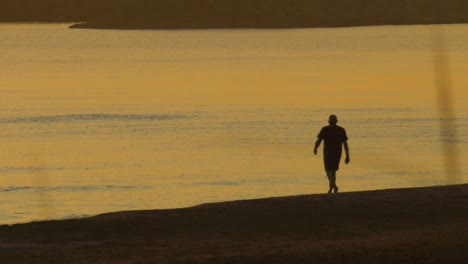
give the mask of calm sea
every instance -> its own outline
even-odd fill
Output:
[[[327,186],[321,155],[313,156],[313,145],[320,128],[325,125],[329,114],[338,114],[339,124],[347,129],[351,151],[351,163],[340,167],[337,183],[342,191],[350,191],[447,184],[442,158],[429,26],[392,26],[328,29],[151,31],[69,30],[67,24],[0,24],[0,224],[83,216],[120,210],[176,208],[209,202],[326,192]],[[466,156],[468,124],[468,25],[443,26],[448,46],[446,54],[450,57],[461,155]],[[463,172],[468,170],[468,161],[461,158]],[[468,182],[468,177],[462,176],[457,182]]]

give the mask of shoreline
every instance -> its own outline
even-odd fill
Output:
[[[161,263],[269,263],[277,261],[287,263],[377,263],[383,261],[387,263],[460,263],[468,257],[468,225],[468,184],[458,185],[352,192],[333,195],[319,194],[269,198],[205,204],[187,208],[159,210],[131,211],[104,214],[81,219],[57,220],[0,226],[0,261],[7,263]]]
[[[265,30],[310,29],[324,29],[345,28],[391,26],[427,26],[460,25],[468,24],[468,22],[426,23],[401,23],[403,24],[395,23],[371,24],[359,24],[329,25],[296,26],[236,26],[199,27],[181,26],[183,27],[157,26],[134,26],[128,25],[122,26],[116,25],[112,26],[106,25],[95,24],[84,22],[82,23],[76,23],[69,26],[69,29],[81,29],[104,30],[175,30],[173,31],[182,30],[240,30],[244,29],[259,30]]]

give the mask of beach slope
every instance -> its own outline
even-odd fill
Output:
[[[84,219],[39,222],[9,226],[0,226],[0,263],[7,263],[462,263],[468,259],[468,184],[463,185],[342,193],[335,195],[309,195],[207,204],[183,209],[121,212],[106,214]]]

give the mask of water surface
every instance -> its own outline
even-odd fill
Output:
[[[43,219],[71,217],[121,210],[185,207],[207,202],[324,192],[328,189],[321,156],[313,156],[313,145],[317,134],[331,113],[337,114],[341,124],[349,132],[352,163],[347,166],[342,165],[338,175],[339,190],[348,191],[447,184],[442,162],[429,26],[394,26],[328,29],[151,31],[69,30],[65,24],[0,24],[0,149],[0,223],[12,223]],[[468,29],[467,25],[445,26],[451,62],[462,156],[466,152],[468,127],[467,113]],[[466,171],[468,163],[462,159],[462,170]]]

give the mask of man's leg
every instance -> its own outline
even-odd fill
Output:
[[[333,188],[334,187],[332,182],[331,171],[327,171],[327,176],[329,183],[329,188],[328,193],[330,194],[332,192]]]
[[[339,188],[338,187],[336,184],[336,170],[332,170],[330,173],[330,180],[331,178],[330,182],[331,182],[330,186],[333,186],[330,188],[333,188],[334,192],[337,193]]]

